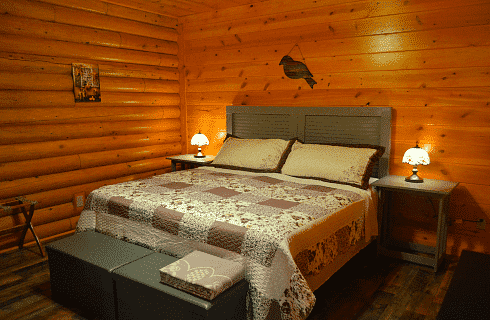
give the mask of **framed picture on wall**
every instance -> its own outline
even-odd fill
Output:
[[[101,100],[100,92],[99,71],[98,65],[87,64],[79,63],[72,63],[72,73],[74,85],[74,90],[75,102],[100,102]]]

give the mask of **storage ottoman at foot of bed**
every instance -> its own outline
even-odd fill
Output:
[[[135,319],[202,320],[220,319],[239,320],[246,319],[246,295],[248,288],[248,282],[242,280],[210,301],[198,297],[161,283],[160,269],[179,259],[159,253],[155,253],[117,269],[112,274],[115,284],[117,303],[118,320]]]
[[[97,319],[116,319],[116,309],[113,285],[111,273],[114,269],[153,253],[153,251],[140,246],[129,243],[92,231],[85,231],[49,244],[46,247],[50,272],[50,281],[53,300],[65,306],[79,309],[82,313],[97,316]]]

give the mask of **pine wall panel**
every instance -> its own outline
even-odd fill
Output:
[[[76,225],[81,209],[74,206],[74,195],[82,194],[86,197],[90,191],[104,185],[131,180],[169,171],[170,163],[165,157],[182,152],[181,135],[180,88],[178,29],[177,18],[159,14],[156,6],[150,4],[146,9],[97,0],[6,0],[0,2],[0,200],[21,195],[38,202],[33,223],[40,239],[72,231]],[[99,65],[102,102],[97,103],[74,103],[71,63],[90,63]],[[0,251],[15,246],[19,233],[0,237]],[[0,218],[0,230],[11,227],[23,221],[22,216]],[[34,240],[28,231],[26,242]]]
[[[227,105],[385,107],[393,107],[391,174],[409,175],[411,167],[401,163],[403,153],[417,142],[430,152],[432,164],[419,168],[422,177],[461,182],[451,198],[451,219],[490,219],[490,129],[490,2],[478,0],[343,1],[339,0],[307,1],[272,0],[181,17],[184,59],[184,92],[186,104],[187,143],[198,130],[208,136],[211,145],[203,148],[204,153],[217,154],[226,132],[225,110]],[[434,223],[432,205],[424,199],[406,199],[400,196],[398,212],[401,217],[398,233],[403,239],[426,243],[434,242],[434,232],[429,231]],[[490,230],[477,230],[471,221],[450,226],[448,254],[459,254],[463,248],[490,252]],[[288,79],[278,62],[288,53],[293,59],[305,62],[317,82],[312,90],[303,79]],[[188,145],[190,153],[196,148]]]

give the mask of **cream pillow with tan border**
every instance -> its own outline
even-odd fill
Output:
[[[230,136],[225,139],[223,145],[213,161],[211,165],[215,167],[244,170],[258,172],[279,172],[289,152],[292,145],[296,140],[268,139],[243,139]]]
[[[381,146],[363,145],[312,144],[306,144],[296,141],[292,147],[284,165],[280,173],[297,177],[312,178],[325,181],[350,185],[363,189],[367,189],[369,185],[369,180],[374,166],[384,152],[385,148]]]

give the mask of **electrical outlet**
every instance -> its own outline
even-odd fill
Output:
[[[75,195],[74,196],[74,204],[76,208],[83,208],[84,206],[84,194],[77,194]]]
[[[486,226],[486,220],[484,219],[479,219],[477,222],[476,226],[478,229],[485,230]]]

